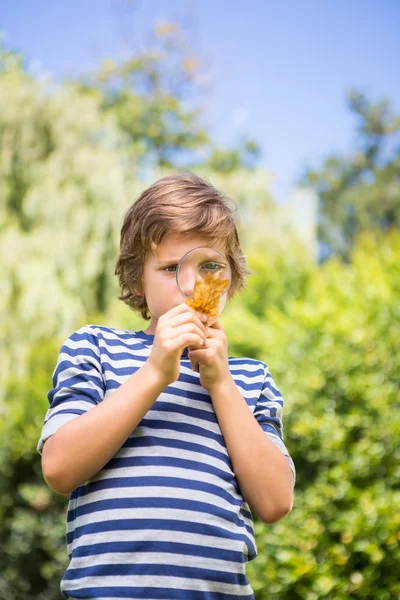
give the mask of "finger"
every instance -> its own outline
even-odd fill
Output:
[[[181,350],[187,346],[192,345],[198,347],[202,347],[203,338],[198,335],[198,334],[187,332],[172,338],[170,337],[164,345],[165,350],[169,353],[172,353],[178,350]]]
[[[201,320],[202,315],[184,302],[171,309],[162,315],[159,320],[163,322],[168,320],[172,317],[182,314],[186,313],[188,314],[192,314],[196,316]]]
[[[189,362],[191,362],[191,366],[193,371],[196,372],[200,372],[200,366],[199,362],[194,359],[193,359]]]
[[[208,337],[205,339],[205,343],[206,344],[202,345],[200,349],[215,347],[219,345],[220,343],[219,339],[210,337]]]
[[[225,337],[225,333],[224,330],[216,329],[214,329],[210,327],[208,327],[207,332],[207,339],[222,339]]]
[[[179,325],[185,322],[188,322],[194,319],[200,324],[205,324],[206,320],[206,316],[194,310],[190,307],[185,304],[181,304],[170,311],[161,316],[159,320],[159,324],[163,326],[174,326]]]
[[[192,370],[195,372],[199,372],[199,363],[194,359],[193,358],[194,354],[193,353],[197,350],[201,349],[201,347],[197,346],[188,346],[188,356],[191,363]]]
[[[159,320],[165,320],[169,319],[169,318],[187,311],[186,309],[191,307],[189,307],[184,303],[182,303],[174,307],[162,315]]]
[[[202,327],[193,322],[189,322],[181,325],[177,327],[169,328],[162,332],[162,338],[173,339],[190,334],[196,335],[197,337],[194,343],[192,341],[191,344],[203,346],[206,338],[205,333]]]
[[[189,352],[197,350],[203,350],[209,346],[208,341],[208,337],[204,338],[204,343],[200,345],[190,345],[188,346],[188,350]]]
[[[188,357],[192,364],[201,363],[206,359],[207,355],[207,348],[201,348],[195,350],[189,351],[188,356]]]
[[[206,346],[206,340],[204,340],[204,341],[201,345],[200,343],[196,344],[192,344],[188,346],[188,352],[193,351],[201,349],[204,349]]]
[[[206,334],[206,328],[205,324],[201,320],[198,313],[189,312],[185,312],[181,313],[162,323],[163,326],[169,328],[175,328],[187,323],[195,323],[202,331],[205,336]]]

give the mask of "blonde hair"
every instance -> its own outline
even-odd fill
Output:
[[[232,279],[227,298],[231,298],[245,286],[245,277],[252,272],[247,268],[245,258],[240,247],[239,237],[234,218],[237,205],[211,185],[208,181],[189,171],[183,171],[161,178],[144,191],[126,212],[121,230],[120,253],[115,269],[122,292],[118,299],[123,301],[133,310],[140,313],[147,321],[150,317],[145,296],[136,292],[142,279],[145,260],[148,251],[154,252],[168,234],[173,233],[181,236],[199,235],[223,248],[231,268]]]

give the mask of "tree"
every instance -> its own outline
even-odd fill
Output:
[[[120,214],[140,185],[134,178],[135,165],[125,148],[125,139],[112,115],[102,112],[98,99],[81,94],[71,85],[48,87],[24,71],[22,60],[16,55],[0,48],[0,253],[3,259],[1,275],[0,313],[1,335],[5,342],[0,345],[0,373],[3,381],[11,374],[23,374],[24,356],[30,343],[44,336],[52,337],[63,331],[67,333],[81,314],[105,311],[112,286],[116,289],[113,267],[118,246],[116,215]]]
[[[378,236],[366,233],[357,239],[347,265],[337,257],[320,266],[310,263],[297,244],[273,253],[265,233],[276,224],[267,190],[268,174],[256,167],[249,178],[247,167],[231,161],[231,167],[214,170],[205,163],[200,172],[238,201],[245,249],[254,272],[247,289],[231,303],[223,317],[232,355],[246,355],[266,360],[286,400],[285,438],[297,467],[296,507],[284,521],[271,526],[255,523],[260,557],[247,567],[258,600],[319,600],[326,597],[388,600],[398,595],[398,519],[392,507],[399,504],[397,439],[400,426],[396,409],[399,395],[400,237],[395,228]],[[112,268],[116,259],[120,224],[116,220],[148,183],[139,167],[141,153],[111,107],[106,107],[99,91],[91,93],[70,82],[58,87],[45,86],[24,71],[22,58],[4,51],[0,52],[0,254],[5,258],[1,275],[0,314],[0,363],[5,382],[0,400],[0,600],[56,600],[59,596],[59,581],[67,561],[64,539],[66,499],[51,492],[43,482],[36,446],[42,424],[57,353],[64,339],[81,325],[88,322],[140,329],[140,323],[116,297],[118,292]],[[166,172],[166,165],[151,173],[151,180]]]
[[[358,144],[352,156],[341,156],[333,155],[327,158],[321,170],[308,169],[302,182],[314,188],[320,197],[319,237],[323,256],[334,253],[348,260],[357,234],[362,231],[373,229],[386,231],[392,227],[400,228],[400,117],[394,113],[387,99],[373,104],[363,94],[354,91],[349,93],[349,107],[358,120]]]
[[[34,77],[25,70],[23,57],[0,47],[0,253],[6,260],[1,274],[0,321],[4,343],[0,345],[0,373],[5,380],[9,374],[24,374],[24,357],[31,343],[43,336],[67,335],[82,315],[105,313],[111,298],[118,294],[117,280],[114,276],[114,266],[118,252],[120,223],[117,219],[148,184],[142,151],[159,153],[156,163],[151,170],[151,180],[168,172],[166,153],[166,139],[177,154],[201,139],[176,137],[174,123],[167,118],[166,94],[157,88],[149,91],[150,99],[144,94],[138,101],[139,110],[126,127],[121,122],[126,109],[125,100],[134,104],[138,97],[135,91],[125,91],[123,103],[106,88],[102,90],[85,88],[71,81],[57,86]],[[152,73],[161,73],[164,57],[158,57],[147,74],[147,63],[136,62],[134,67],[128,65],[126,75],[158,80]],[[238,181],[238,175],[248,168],[240,165],[233,152],[228,161],[218,169],[224,180]],[[187,120],[194,117],[185,113],[181,105],[183,101],[170,91],[168,97],[174,103],[175,119],[183,130]],[[149,106],[159,111],[161,137],[152,138]],[[253,170],[253,188],[266,181],[265,172]],[[267,197],[266,191],[257,190],[258,197]],[[204,170],[212,175],[219,173],[205,166]],[[248,196],[246,201],[248,210],[253,200]],[[114,101],[107,100],[109,92]]]
[[[388,234],[366,232],[357,237],[349,265],[333,257],[311,272],[308,282],[300,296],[291,295],[284,311],[269,306],[257,330],[245,319],[246,337],[252,338],[255,330],[260,344],[257,356],[264,357],[286,400],[285,439],[297,469],[295,504],[291,514],[282,521],[271,526],[257,524],[256,529],[260,556],[247,569],[259,600],[319,600],[323,598],[385,600],[399,597],[400,586],[397,574],[400,557],[398,540],[399,516],[392,508],[400,502],[398,454],[398,439],[400,431],[399,393],[400,349],[400,233],[394,230]],[[229,327],[242,322],[241,313],[237,311]],[[241,342],[236,334],[235,353],[242,353]],[[276,279],[286,279],[281,270]]]
[[[105,60],[98,71],[83,78],[77,85],[80,91],[98,97],[105,112],[114,114],[120,128],[127,136],[136,160],[141,164],[159,167],[190,167],[209,166],[216,172],[230,172],[241,167],[252,169],[258,164],[260,150],[255,141],[246,138],[240,141],[237,148],[225,148],[217,146],[210,137],[204,123],[204,102],[203,97],[209,86],[206,82],[205,65],[198,58],[190,47],[188,36],[177,23],[161,22],[155,24],[149,35],[148,45],[145,50],[133,51],[123,61]]]

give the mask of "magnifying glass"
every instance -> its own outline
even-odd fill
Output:
[[[208,318],[206,325],[211,326],[221,313],[225,304],[228,290],[231,283],[231,269],[227,258],[216,249],[208,247],[198,247],[185,254],[178,263],[176,273],[177,284],[181,292],[186,298],[186,303],[197,311],[206,314]]]

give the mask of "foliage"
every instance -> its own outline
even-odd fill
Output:
[[[383,233],[367,232],[359,238],[350,254],[358,227],[349,230],[334,211],[337,188],[349,190],[347,185],[322,185],[336,178],[329,172],[318,180],[325,207],[332,206],[331,223],[342,229],[347,263],[334,257],[320,266],[313,263],[292,233],[283,236],[268,190],[268,174],[255,167],[250,178],[243,152],[239,163],[236,155],[217,150],[197,170],[238,202],[244,249],[253,272],[247,287],[226,309],[223,320],[230,342],[230,353],[265,359],[286,400],[285,440],[297,466],[296,504],[289,517],[271,526],[256,522],[259,556],[247,566],[257,600],[343,599],[391,600],[399,595],[399,520],[394,507],[399,505],[399,455],[396,443],[400,432],[398,397],[400,372],[400,234],[393,228],[388,231],[389,213],[379,223]],[[5,258],[0,280],[0,372],[5,382],[0,400],[0,600],[55,600],[59,598],[59,582],[67,561],[64,543],[66,498],[53,494],[41,479],[40,458],[35,448],[47,407],[47,395],[58,350],[65,337],[87,322],[141,330],[145,324],[116,299],[118,291],[112,268],[116,259],[121,215],[149,182],[140,166],[146,153],[156,153],[159,169],[151,172],[151,181],[168,171],[159,165],[174,164],[173,152],[161,152],[170,126],[163,107],[158,106],[161,137],[147,135],[151,114],[146,113],[146,95],[139,112],[122,122],[132,108],[137,90],[131,83],[123,98],[116,94],[111,102],[107,79],[91,91],[72,81],[56,88],[26,74],[21,57],[0,50],[0,253]],[[375,186],[365,181],[365,173],[355,173],[353,191],[380,200],[394,198],[393,206],[396,215],[398,192],[392,186],[398,177],[397,157],[376,159],[381,148],[379,134],[375,142],[378,149],[367,153],[374,166]],[[176,103],[175,121],[183,130],[193,116]],[[187,151],[195,138],[171,138],[171,149]],[[364,204],[356,205],[363,228],[378,221],[363,221]],[[156,74],[162,67],[162,60],[151,64]],[[156,97],[151,96],[150,108],[157,109]],[[391,122],[380,136],[397,126]],[[337,181],[344,181],[339,163]],[[130,65],[138,76],[142,66]],[[374,148],[371,124],[367,127]],[[382,122],[382,114],[377,110],[377,122]],[[123,77],[114,88],[121,89]]]
[[[44,483],[41,473],[40,457],[36,449],[39,432],[43,424],[43,411],[47,411],[47,392],[59,346],[57,340],[41,340],[31,347],[28,357],[29,366],[26,378],[22,380],[13,379],[8,381],[7,402],[3,408],[0,420],[0,540],[0,600],[19,600],[23,598],[38,598],[55,599],[60,597],[59,584],[67,563],[65,539],[66,498],[53,493]]]
[[[214,143],[207,131],[205,123],[203,105],[199,100],[203,99],[209,90],[205,62],[198,58],[191,47],[188,36],[177,23],[159,22],[150,33],[146,49],[130,53],[120,62],[106,58],[97,72],[84,77],[82,81],[76,83],[80,92],[99,98],[104,112],[113,114],[120,128],[129,139],[129,149],[140,164],[151,164],[156,167],[209,167],[216,172],[229,173],[241,167],[253,170],[257,165],[261,150],[255,141],[247,138],[241,140],[236,148],[223,148]]]
[[[118,115],[118,105],[105,111],[104,100],[95,90],[90,95],[72,82],[57,87],[36,79],[24,70],[21,57],[0,48],[0,255],[6,259],[0,278],[0,328],[6,342],[0,345],[0,377],[5,379],[9,373],[23,375],[25,353],[29,345],[42,336],[67,336],[76,321],[83,315],[107,311],[109,299],[119,294],[113,266],[118,252],[120,226],[123,213],[149,182],[149,174],[140,165],[140,148],[135,155],[129,131],[121,131]],[[265,172],[254,170],[253,185],[248,191],[246,201],[248,206],[254,191],[258,197],[267,197],[261,183],[265,181]],[[245,166],[241,170],[235,162],[235,172],[221,168],[220,181],[232,181],[231,188],[244,176]],[[146,115],[137,113],[135,124],[145,127]],[[151,172],[151,180],[168,173],[167,168]],[[175,127],[167,120],[163,126],[163,136]],[[160,110],[165,108],[162,94],[158,99]],[[141,101],[144,111],[148,100],[143,97]],[[170,142],[180,148],[177,140],[172,137]],[[204,166],[203,170],[212,174],[210,167]],[[157,103],[157,93],[151,102]],[[176,107],[181,106],[176,96]],[[149,138],[143,131],[142,139]],[[160,58],[156,68],[161,69]],[[137,76],[141,67],[136,67]]]
[[[358,136],[357,145],[353,154],[349,156],[330,155],[320,170],[310,169],[305,173],[304,182],[316,190],[320,198],[320,212],[319,235],[323,255],[334,253],[348,260],[356,235],[361,231],[372,229],[386,230],[400,226],[400,116],[396,115],[387,99],[374,104],[361,93],[353,91],[349,95],[349,107],[358,120]]]
[[[254,356],[266,361],[285,398],[285,440],[297,466],[296,502],[292,514],[273,526],[255,523],[259,556],[248,565],[248,573],[258,600],[320,598],[388,600],[399,594],[397,574],[400,556],[398,542],[399,520],[394,508],[400,502],[398,439],[400,428],[398,405],[400,360],[400,276],[400,234],[393,232],[377,239],[372,235],[361,236],[354,251],[351,266],[332,258],[322,266],[307,267],[307,285],[293,286],[293,265],[280,261],[274,270],[268,262],[258,264],[253,277],[254,298],[250,289],[227,306],[223,319],[230,343],[230,354]],[[24,591],[32,598],[54,599],[58,597],[54,581],[61,578],[66,559],[64,540],[65,499],[50,492],[42,482],[39,459],[35,447],[47,405],[46,396],[50,383],[50,376],[61,340],[40,340],[30,351],[28,377],[23,380],[10,382],[1,434],[1,516],[3,544],[0,559],[6,566],[0,585],[0,598],[19,599]],[[142,328],[143,323],[124,306],[111,303],[109,314],[96,315],[96,321],[128,328]],[[282,308],[267,303],[264,312],[258,288],[267,280],[272,296],[280,290],[293,291]],[[26,566],[28,552],[41,567],[31,572]]]
[[[187,104],[193,104],[193,97],[200,78],[200,62],[191,52],[187,37],[176,23],[159,23],[151,33],[151,38],[146,49],[128,54],[127,58],[119,62],[109,59],[104,60],[97,73],[86,75],[78,85],[81,91],[100,100],[104,111],[115,115],[120,129],[126,133],[135,156],[143,158],[147,163],[151,160],[162,166],[172,166],[182,151],[195,149],[207,143],[208,137],[199,120],[201,110],[197,108],[188,108]]]
[[[350,266],[332,258],[313,272],[303,294],[292,298],[284,312],[271,306],[267,308],[262,329],[263,339],[258,355],[265,356],[286,400],[285,438],[297,468],[296,506],[285,520],[272,526],[257,525],[260,557],[248,566],[258,600],[318,599],[327,597],[343,600],[350,598],[388,600],[399,596],[400,588],[397,574],[400,562],[399,541],[399,513],[393,508],[400,503],[398,442],[400,431],[399,394],[400,350],[400,234],[393,230],[390,234],[377,236],[370,233],[363,235],[354,249]],[[243,349],[240,341],[233,349],[239,354]],[[234,320],[240,324],[240,312]]]
[[[42,335],[52,336],[69,331],[80,314],[106,309],[111,289],[115,289],[112,266],[119,246],[115,214],[121,214],[131,192],[139,187],[133,184],[130,173],[134,165],[129,163],[124,148],[124,138],[111,115],[104,115],[95,99],[79,95],[72,86],[50,88],[23,71],[20,64],[13,55],[0,50],[0,254],[4,260],[1,276],[0,315],[1,334],[7,342],[0,345],[0,373],[3,380],[9,373],[22,375],[26,347]]]

